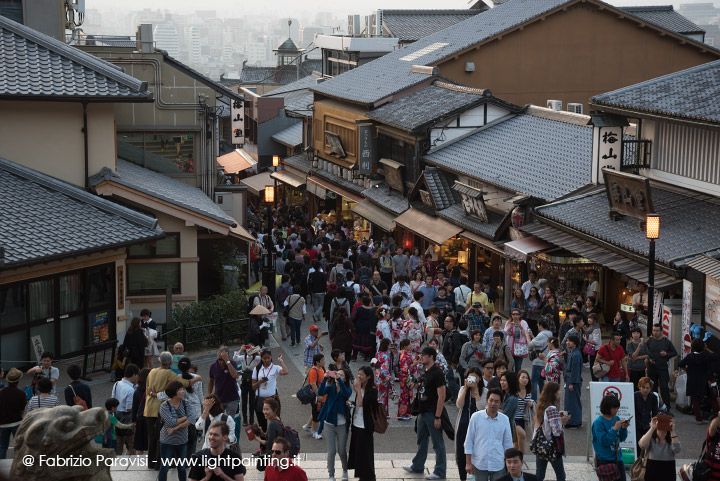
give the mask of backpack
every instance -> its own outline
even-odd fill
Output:
[[[74,405],[79,405],[83,407],[83,411],[87,410],[88,408],[86,401],[84,399],[77,395],[72,385],[69,385],[70,389],[72,390],[73,394],[72,400]]]
[[[334,279],[332,279],[332,282],[334,282],[339,285],[341,285],[345,284],[346,280],[346,270],[339,264],[335,266],[335,272]]]
[[[290,450],[289,452],[291,458],[299,454],[300,450],[300,439],[298,434],[296,430],[289,426],[284,425],[280,420],[282,427],[282,437],[288,441],[290,445]]]
[[[354,287],[357,284],[354,282],[349,286],[345,287],[346,296],[345,296],[349,303],[350,307],[351,310],[357,301],[356,294]]]
[[[370,284],[370,280],[372,276],[372,271],[368,267],[364,267],[360,269],[359,268],[358,273],[357,273],[359,277],[358,281],[361,286],[367,286]]]
[[[94,439],[95,442],[102,445],[104,447],[109,447],[112,440],[112,435],[113,425],[110,421],[109,427],[101,434],[96,436]],[[107,415],[110,416],[110,414]]]
[[[281,306],[290,294],[292,288],[289,284],[287,287],[281,286],[278,290],[276,294],[276,305]]]
[[[309,288],[312,293],[322,293],[326,292],[326,278],[324,272],[317,270],[310,274],[309,279]]]

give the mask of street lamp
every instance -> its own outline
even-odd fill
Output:
[[[655,259],[655,240],[659,238],[660,219],[659,215],[650,212],[646,217],[646,238],[649,239],[649,253],[648,257],[649,263],[648,284],[649,308],[647,316],[648,320],[648,327],[652,328],[653,324],[654,306],[655,295],[654,294],[654,281]]]
[[[265,186],[264,192],[265,198],[265,202],[270,204],[274,203],[274,186],[270,185],[271,186]]]
[[[279,166],[279,157],[278,155],[274,155],[272,160],[272,164],[276,171]]]
[[[275,248],[272,236],[272,205],[274,202],[274,186],[271,185],[264,188],[264,199],[267,204],[266,209],[267,216],[266,219],[267,227],[266,232],[263,238],[263,263],[262,284],[268,287],[268,295],[274,300],[276,282],[275,279]]]

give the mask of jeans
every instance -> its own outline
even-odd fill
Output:
[[[513,356],[514,364],[514,370],[516,374],[521,370],[522,370],[523,357],[517,357]]]
[[[187,444],[175,445],[161,443],[160,444],[160,470],[158,476],[158,481],[167,481],[167,474],[171,466],[171,459],[175,459],[179,460],[187,457]],[[180,462],[175,461],[173,465],[177,467],[179,481],[186,481],[187,477],[186,472],[186,465]]]
[[[658,369],[656,366],[651,364],[647,369],[647,374],[654,383],[652,390],[657,393],[660,388],[660,394],[663,401],[669,410],[671,406],[671,401],[669,389],[669,375],[667,366]]]
[[[536,457],[536,475],[538,481],[544,481],[546,472],[547,464],[549,463],[551,464],[556,475],[557,481],[565,481],[566,478],[562,456],[553,461],[549,461]]]
[[[278,311],[278,316],[277,320],[282,339],[282,340],[286,340],[288,336],[288,329],[287,320],[283,314],[282,311]]]
[[[9,444],[11,433],[14,438],[18,426],[14,426],[12,427],[0,428],[0,459],[5,459],[10,444]]]
[[[500,478],[504,476],[507,472],[505,468],[501,469],[503,470],[495,471],[479,470],[475,469],[475,481],[496,481]]]
[[[620,378],[619,377],[615,378],[611,378],[607,376],[603,376],[601,379],[602,382],[620,382]]]
[[[429,438],[432,438],[433,447],[436,457],[436,463],[432,472],[442,478],[446,478],[446,451],[443,436],[443,430],[434,428],[434,413],[426,413],[418,414],[417,421],[417,441],[418,449],[416,454],[412,461],[412,470],[416,472],[420,472],[424,471],[424,465],[427,458]]]
[[[242,384],[241,387],[242,411],[243,422],[245,423],[254,424],[254,416],[256,401],[256,391],[252,389],[251,384]],[[247,409],[249,404],[249,410]]]
[[[545,384],[545,378],[542,377],[541,374],[544,369],[544,366],[533,365],[532,368],[531,377],[532,397],[533,401],[537,401],[537,399],[543,388]]]
[[[454,371],[452,367],[448,365],[448,371],[446,375],[447,395],[447,399],[456,399],[459,392],[459,387],[456,380],[455,381]]]
[[[296,319],[288,316],[288,322],[290,326],[290,335],[292,344],[296,344],[300,343],[301,339],[300,328],[302,323],[302,319]]]
[[[312,302],[312,306],[313,318],[314,322],[319,322],[323,320],[323,310],[325,295],[325,293],[312,293],[311,296]]]
[[[326,421],[323,425],[323,434],[326,440],[328,452],[327,460],[328,472],[330,477],[334,477],[335,471],[335,461],[336,451],[340,458],[343,471],[348,471],[347,443],[348,433],[347,424],[336,426]],[[348,418],[346,422],[350,420]]]

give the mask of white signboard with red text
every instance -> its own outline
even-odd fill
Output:
[[[691,341],[690,330],[692,307],[692,299],[693,283],[687,280],[683,280],[682,312],[682,341],[683,339],[682,348],[680,354],[681,359],[691,352]]]
[[[625,441],[621,442],[619,446],[620,449],[627,448],[632,450],[634,457],[637,457],[637,447],[636,447],[634,394],[633,384],[629,382],[590,382],[590,425],[587,430],[591,432],[591,425],[597,417],[601,415],[600,408],[600,403],[604,396],[611,395],[617,396],[621,404],[616,416],[624,420],[634,417],[628,426],[628,435]]]
[[[670,307],[666,306],[667,305],[662,305],[661,314],[662,312],[661,323],[663,336],[667,337],[670,340],[672,340],[672,332],[671,328],[672,318],[672,313]]]

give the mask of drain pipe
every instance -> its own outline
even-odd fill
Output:
[[[84,166],[85,170],[85,189],[89,191],[90,190],[89,181],[89,155],[88,132],[87,109],[87,102],[82,102],[83,110],[83,126],[82,131],[84,135],[84,152],[85,162]]]

